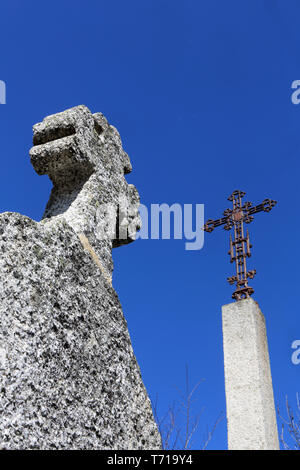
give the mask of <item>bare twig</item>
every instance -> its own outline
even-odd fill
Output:
[[[278,415],[282,421],[282,425],[280,437],[280,440],[285,450],[300,450],[300,409],[299,396],[297,392],[296,397],[297,402],[296,415],[294,413],[289,403],[287,395],[285,401],[286,415],[285,419],[280,413],[279,408],[277,410]],[[292,447],[286,442],[285,432],[284,434],[285,429],[286,429],[291,439]]]
[[[204,443],[202,447],[202,450],[206,450],[207,447],[212,438],[215,431],[218,425],[224,418],[224,416],[223,411],[217,418],[210,431],[207,430],[206,441],[205,439]]]
[[[182,450],[192,449],[194,435],[198,428],[203,409],[195,417],[192,413],[192,405],[194,402],[194,396],[200,384],[203,380],[198,381],[194,387],[190,390],[188,367],[186,364],[185,379],[185,389],[184,393],[179,389],[180,398],[179,407],[176,407],[175,404],[169,407],[168,411],[161,419],[159,416],[157,402],[157,396],[154,403],[152,403],[154,416],[161,436],[163,449]],[[223,412],[216,420],[210,431],[207,431],[207,433],[201,448],[205,450],[212,438],[214,432],[217,426],[223,418]],[[184,414],[184,432],[178,424],[179,418],[179,414]]]

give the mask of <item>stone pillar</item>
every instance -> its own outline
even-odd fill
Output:
[[[225,381],[227,416],[228,444],[228,450],[264,450],[279,449],[278,435],[269,357],[265,323],[264,317],[256,301],[250,298],[222,306],[223,341],[225,373]]]

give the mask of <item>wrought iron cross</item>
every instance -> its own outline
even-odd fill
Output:
[[[247,271],[246,262],[246,258],[251,256],[251,250],[252,246],[250,243],[248,229],[245,235],[243,222],[250,223],[254,219],[253,214],[264,211],[268,212],[276,205],[277,201],[266,199],[260,204],[253,206],[251,202],[246,202],[242,204],[242,199],[246,193],[236,190],[229,196],[228,200],[233,202],[233,209],[226,209],[223,213],[224,217],[215,220],[209,219],[205,224],[203,229],[207,232],[212,232],[214,228],[219,226],[224,225],[224,229],[229,231],[233,226],[234,230],[234,239],[230,236],[230,247],[229,254],[231,263],[235,262],[236,270],[236,275],[226,278],[231,285],[236,283],[236,289],[232,296],[236,301],[249,297],[254,293],[254,289],[248,285],[248,278],[253,279],[256,273],[256,269]]]

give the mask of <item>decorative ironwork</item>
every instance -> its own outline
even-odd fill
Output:
[[[249,297],[254,293],[254,289],[248,285],[248,278],[253,279],[256,273],[256,270],[247,271],[246,262],[246,258],[251,256],[251,247],[248,230],[244,232],[244,223],[251,223],[254,219],[253,215],[259,212],[268,212],[276,205],[277,201],[266,199],[261,203],[255,206],[250,202],[246,202],[242,205],[242,199],[245,195],[243,191],[236,190],[229,196],[228,200],[233,202],[233,209],[226,209],[223,213],[224,217],[215,220],[209,219],[205,224],[203,229],[207,232],[212,232],[214,228],[223,225],[225,230],[229,230],[234,229],[234,239],[230,236],[230,245],[229,254],[231,263],[235,262],[236,272],[234,276],[227,278],[228,282],[232,285],[236,282],[236,289],[231,297],[237,301]]]

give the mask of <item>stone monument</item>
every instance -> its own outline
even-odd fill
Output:
[[[86,106],[79,106],[51,116],[34,126],[33,147],[30,152],[32,165],[39,175],[47,174],[54,185],[41,223],[17,213],[0,213],[0,297],[0,449],[161,449],[161,440],[153,416],[150,402],[142,380],[118,297],[111,283],[113,266],[111,253],[113,248],[133,241],[140,224],[138,211],[139,197],[136,188],[126,182],[124,175],[131,171],[129,157],[123,150],[119,134],[101,113],[92,114]]]
[[[257,303],[251,297],[222,306],[222,320],[226,399],[228,434],[228,450],[278,450],[279,446],[270,363],[265,322],[264,317]]]
[[[236,289],[231,297],[237,302],[222,306],[223,346],[224,356],[228,441],[228,450],[274,450],[279,449],[279,445],[269,355],[264,317],[256,301],[251,298],[255,290],[248,285],[248,278],[253,279],[257,270],[247,271],[246,259],[251,256],[251,247],[249,233],[244,231],[244,223],[252,223],[255,214],[261,212],[268,212],[276,205],[276,201],[267,199],[254,207],[251,202],[242,202],[245,193],[236,189],[228,198],[232,202],[233,207],[223,212],[223,217],[215,220],[209,219],[204,226],[204,231],[211,232],[216,227],[223,225],[225,230],[234,230],[234,239],[230,236],[229,253],[231,263],[235,264],[236,274],[227,279],[230,284],[236,283]]]

